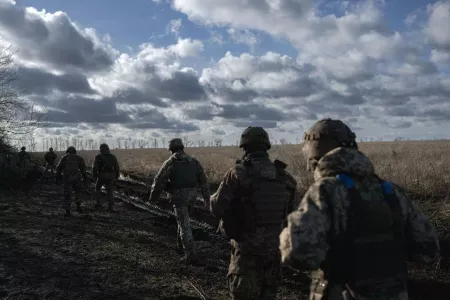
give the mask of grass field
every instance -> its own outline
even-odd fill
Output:
[[[414,142],[392,142],[360,143],[360,149],[370,157],[379,176],[392,181],[406,189],[413,202],[431,218],[438,230],[441,243],[441,258],[438,264],[426,266],[410,265],[409,270],[411,278],[416,281],[414,289],[423,291],[416,295],[439,289],[438,285],[444,284],[446,290],[450,281],[449,257],[450,245],[450,236],[448,228],[450,224],[450,176],[448,172],[450,168],[450,141],[418,141]],[[166,149],[121,149],[123,150],[111,150],[118,158],[123,171],[141,178],[148,178],[147,183],[151,183],[151,180],[163,162],[170,156]],[[236,147],[212,147],[210,148],[187,148],[186,152],[197,158],[203,165],[213,191],[218,185],[224,174],[242,154],[241,150]],[[300,145],[285,145],[281,146],[274,146],[270,151],[271,157],[280,159],[288,164],[288,169],[298,181],[298,188],[303,193],[312,182],[312,175],[306,171],[305,159],[302,154]],[[79,151],[79,154],[85,158],[87,164],[91,166],[94,157],[99,151]],[[42,158],[43,153],[35,153],[35,158]],[[429,299],[426,297],[414,297],[411,299]],[[59,157],[64,153],[58,153]]]
[[[380,142],[360,143],[360,148],[372,161],[379,176],[385,179],[390,180],[405,188],[410,194],[411,198],[436,221],[437,226],[446,234],[446,222],[450,224],[450,141],[406,141],[404,142]],[[197,158],[202,164],[212,188],[217,187],[226,171],[234,164],[236,159],[242,156],[242,150],[237,147],[205,147],[203,148],[185,148],[186,152]],[[169,152],[164,149],[116,149],[111,151],[116,155],[123,170],[136,175],[149,178],[148,184],[162,164],[169,156]],[[288,169],[298,181],[298,187],[301,192],[305,192],[312,181],[312,175],[306,171],[305,159],[302,154],[300,145],[276,145],[270,150],[270,154],[273,159],[277,158],[288,164]],[[84,158],[88,166],[92,165],[93,160],[98,151],[79,151],[78,153]],[[42,157],[43,153],[35,153],[35,157]],[[64,153],[58,152],[59,158]]]

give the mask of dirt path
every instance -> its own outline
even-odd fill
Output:
[[[118,213],[97,212],[92,210],[94,204],[87,194],[83,202],[84,214],[74,212],[71,218],[64,217],[61,207],[62,189],[52,184],[41,183],[32,191],[28,197],[23,194],[0,191],[0,299],[201,299],[193,286],[200,290],[209,299],[228,299],[225,278],[229,256],[229,245],[221,237],[198,230],[194,232],[201,259],[197,265],[192,266],[180,264],[175,249],[175,225],[164,218],[153,216],[124,203],[117,203]],[[305,280],[304,276],[289,272],[289,279],[283,281],[279,296],[280,299],[299,299]]]

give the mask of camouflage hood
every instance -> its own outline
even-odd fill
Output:
[[[374,175],[374,168],[371,162],[367,156],[361,152],[355,149],[345,148],[340,147],[329,152],[319,160],[318,164],[314,172],[314,178],[316,181],[324,177],[329,177],[341,173],[346,173],[350,175],[361,176],[367,176]]]

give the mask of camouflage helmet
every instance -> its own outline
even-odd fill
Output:
[[[308,159],[313,159],[317,161],[328,152],[336,148],[340,147],[353,148],[357,149],[356,137],[355,133],[351,131],[349,127],[339,120],[333,120],[329,118],[317,121],[304,135],[304,141],[303,152]]]
[[[173,150],[184,149],[184,145],[181,139],[179,138],[175,138],[170,140],[168,146],[168,150]]]
[[[101,150],[99,151],[109,150],[109,146],[105,143],[102,143],[99,148]]]
[[[22,146],[24,147],[21,147],[22,152],[23,151],[26,150],[26,147]]]
[[[239,147],[242,148],[245,146],[252,145],[264,145],[268,151],[271,147],[269,136],[267,132],[261,127],[254,127],[250,126],[244,130],[241,136],[240,140]]]
[[[66,153],[67,155],[67,153],[71,153],[76,154],[76,148],[73,146],[71,146],[67,148]]]

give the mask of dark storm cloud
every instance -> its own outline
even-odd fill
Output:
[[[25,10],[25,8],[4,1],[0,1],[0,33],[10,42],[16,47],[21,50],[16,54],[27,60],[43,62],[49,64],[55,68],[60,69],[76,69],[88,71],[95,71],[104,70],[113,64],[112,52],[103,45],[99,44],[91,37],[77,28],[65,13],[61,12],[56,12],[52,16],[45,19],[39,14]]]
[[[26,94],[34,94],[43,95],[48,94],[55,90],[60,92],[75,93],[92,94],[96,93],[91,87],[85,76],[79,73],[69,73],[61,75],[56,75],[46,72],[42,69],[32,68],[22,68],[18,70],[18,81],[16,82],[21,93]]]
[[[151,104],[155,106],[164,108],[169,106],[169,105],[154,95],[150,92],[145,92],[137,89],[131,88],[132,89],[120,90],[111,97],[107,97],[106,100],[119,103],[134,104]]]
[[[158,78],[151,81],[151,89],[156,92],[158,96],[164,98],[168,98],[172,100],[177,102],[192,101],[197,101],[205,99],[206,95],[204,89],[200,84],[199,79],[197,75],[191,72],[187,72],[175,71],[171,77],[166,79],[162,78]]]

